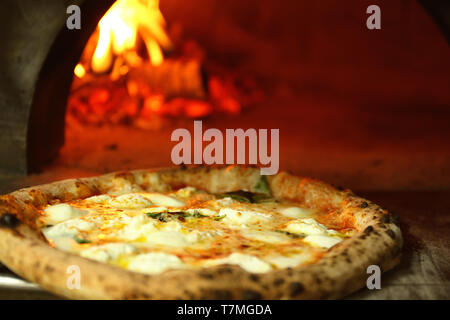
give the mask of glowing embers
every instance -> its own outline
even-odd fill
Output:
[[[83,78],[86,74],[86,71],[83,65],[81,64],[77,64],[74,70],[74,74],[79,78]]]
[[[177,36],[175,44],[169,35],[164,18],[160,10],[158,0],[117,0],[100,21],[97,29],[88,42],[81,58],[74,71],[75,75],[68,103],[68,118],[87,124],[129,124],[147,129],[158,129],[164,123],[164,119],[176,117],[201,118],[216,112],[238,114],[244,105],[249,105],[261,99],[262,94],[250,76],[246,75],[245,79],[225,68],[218,67],[214,62],[206,61],[206,53],[196,42],[183,39],[183,36]]]

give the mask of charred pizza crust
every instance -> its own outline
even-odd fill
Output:
[[[260,177],[258,168],[232,167],[215,168],[210,167],[149,170],[115,173],[97,177],[67,180],[20,190],[0,197],[0,261],[20,276],[58,295],[76,299],[331,299],[340,298],[365,286],[367,275],[366,270],[369,265],[379,265],[382,271],[391,270],[400,260],[403,239],[395,217],[380,207],[355,195],[349,190],[340,190],[319,181],[281,173],[267,178],[274,198],[292,200],[330,212],[331,217],[336,223],[353,227],[358,231],[354,236],[330,248],[322,259],[316,264],[273,271],[263,274],[252,274],[235,265],[223,265],[200,270],[171,270],[158,275],[149,275],[132,272],[110,265],[90,260],[52,248],[45,240],[36,224],[37,209],[56,199],[66,201],[88,197],[116,190],[138,191],[142,190],[162,192],[186,186],[190,186],[214,193],[227,192],[244,189],[252,191]],[[81,289],[70,290],[66,284],[68,279],[67,268],[75,264],[81,269]]]

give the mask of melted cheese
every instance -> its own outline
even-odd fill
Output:
[[[110,200],[109,204],[113,207],[121,209],[140,209],[152,206],[153,204],[149,199],[139,194],[135,194],[131,193],[132,194],[127,194],[119,196]]]
[[[262,213],[254,211],[242,210],[237,210],[229,208],[220,209],[219,216],[224,216],[226,217],[222,220],[226,223],[234,225],[245,226],[249,224],[255,224],[260,223],[269,222],[271,218],[269,215]]]
[[[130,270],[150,274],[158,274],[164,271],[171,269],[178,269],[186,267],[184,263],[176,256],[171,254],[157,252],[155,253],[151,253],[138,255],[132,258],[127,261],[127,268]]]
[[[264,260],[275,267],[275,268],[280,269],[292,267],[295,267],[301,264],[308,263],[313,261],[313,258],[311,254],[307,252],[302,252],[304,253],[297,253],[286,256],[278,255],[273,255],[265,257]]]
[[[313,211],[298,207],[286,207],[276,210],[280,213],[287,217],[293,218],[296,219],[308,217],[312,215],[312,212]]]
[[[224,198],[211,201],[211,204],[218,210],[220,210],[225,207],[229,207],[234,205],[238,202],[229,197],[226,197]]]
[[[42,231],[45,236],[50,239],[54,239],[60,237],[71,237],[71,238],[80,234],[80,231],[93,231],[96,227],[95,223],[85,221],[81,219],[77,218],[60,223],[50,227],[44,228]]]
[[[78,218],[69,220],[41,230],[44,235],[53,245],[62,250],[71,252],[75,251],[76,242],[75,239],[77,237],[82,237],[80,232],[86,232],[94,230],[97,227],[95,223],[85,221]]]
[[[284,234],[277,232],[269,231],[247,230],[243,230],[242,233],[244,237],[257,241],[258,241],[275,244],[281,243],[285,243],[290,242],[291,238],[288,236]]]
[[[184,187],[186,188],[179,189],[176,193],[177,196],[184,198],[188,198],[192,196],[196,193],[197,193],[197,189],[196,189],[192,187]]]
[[[110,203],[108,202],[112,200],[112,197],[108,195],[96,195],[98,196],[94,196],[84,199],[87,201],[97,203],[99,204]]]
[[[168,247],[174,247],[183,248],[188,246],[191,244],[183,233],[171,231],[159,231],[148,235],[145,240],[148,245],[155,247],[163,246]]]
[[[117,232],[114,236],[118,239],[123,240],[134,240],[145,239],[149,234],[158,230],[154,221],[149,219],[146,215],[142,214],[134,217],[128,217],[121,223],[124,223],[124,227]]]
[[[45,216],[43,218],[44,222],[48,225],[53,225],[84,215],[88,213],[88,211],[75,208],[67,204],[58,204],[51,206],[47,207],[44,211]]]
[[[158,193],[146,193],[142,195],[144,196],[156,205],[158,206],[171,207],[182,207],[185,205],[184,202],[173,197]]]
[[[298,234],[303,235],[301,234],[309,235],[322,234],[326,234],[327,232],[327,228],[313,219],[307,218],[309,219],[295,220],[288,223],[284,230],[291,233]]]
[[[342,240],[344,235],[321,224],[316,221],[312,210],[307,210],[290,204],[275,202],[256,204],[240,202],[231,198],[214,199],[214,195],[210,195],[189,187],[167,194],[132,189],[131,193],[114,192],[68,203],[51,206],[44,209],[42,218],[54,226],[42,229],[44,235],[53,245],[62,250],[78,253],[83,257],[120,266],[133,271],[156,274],[172,269],[189,268],[205,268],[225,264],[237,265],[251,273],[262,273],[277,269],[292,267],[317,261],[323,252]],[[195,201],[190,201],[190,197],[194,197]]]
[[[153,233],[147,234],[145,241],[147,245],[154,247],[176,247],[180,248],[191,247],[194,245],[198,244],[204,240],[213,237],[216,233],[213,231],[202,232],[197,230],[189,231],[186,230],[181,227],[178,229],[172,229],[177,226],[174,224],[167,228],[165,227],[159,231]]]
[[[342,239],[336,237],[332,237],[324,235],[308,235],[303,241],[307,243],[317,247],[330,248],[336,244],[342,241]]]
[[[80,255],[83,257],[102,262],[107,262],[114,261],[118,260],[121,256],[128,255],[136,252],[138,250],[134,246],[124,243],[110,243],[105,245],[95,246],[91,247],[80,252]]]

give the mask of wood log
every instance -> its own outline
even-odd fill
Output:
[[[206,88],[202,68],[197,60],[168,59],[158,66],[154,66],[148,63],[135,68],[131,67],[127,76],[127,82],[140,88],[144,87],[151,92],[163,94],[167,99],[178,97],[197,99],[206,99]]]

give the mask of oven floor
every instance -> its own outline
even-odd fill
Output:
[[[350,299],[450,299],[450,192],[423,192],[413,191],[383,192],[370,191],[358,193],[400,216],[401,227],[405,241],[402,261],[400,265],[382,276],[382,288],[378,290],[363,289],[347,298]],[[52,294],[23,282],[11,281],[11,277],[16,278],[4,268],[0,270],[0,299],[58,299]]]

